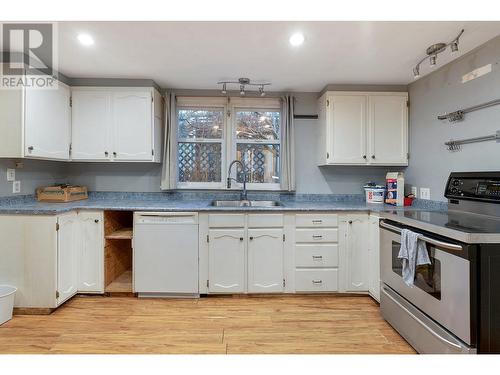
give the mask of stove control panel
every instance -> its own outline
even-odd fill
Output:
[[[451,173],[446,186],[445,195],[448,199],[459,199],[483,201],[495,202],[500,203],[500,172],[470,172],[464,173],[454,172]]]

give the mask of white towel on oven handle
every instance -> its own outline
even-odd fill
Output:
[[[413,286],[415,277],[415,270],[418,265],[431,264],[425,243],[419,239],[420,234],[407,229],[402,229],[401,234],[401,245],[398,257],[402,262],[402,276],[405,283],[409,286]]]

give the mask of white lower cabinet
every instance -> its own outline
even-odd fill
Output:
[[[319,268],[317,269],[296,269],[295,274],[295,283],[297,292],[330,292],[338,290],[338,269],[323,269]]]
[[[245,264],[245,229],[210,229],[208,237],[208,277],[209,275],[208,289],[210,293],[241,293],[245,292]]]
[[[369,288],[368,259],[368,227],[369,229],[368,220],[369,216],[365,213],[354,213],[343,216],[340,221],[340,238],[339,245],[341,249],[341,261],[340,265],[341,273],[341,291],[350,292],[368,292]]]
[[[76,211],[58,216],[57,225],[57,292],[56,290],[57,305],[61,304],[76,294],[78,289],[78,272],[77,268],[78,264],[78,220]]]
[[[78,214],[78,223],[79,227],[78,234],[79,238],[78,245],[78,291],[88,293],[104,293],[104,244],[103,221],[103,215],[102,211],[80,211]]]
[[[0,215],[0,238],[5,239],[0,249],[0,284],[12,285],[18,288],[15,298],[15,307],[26,308],[56,308],[79,292],[100,292],[103,284],[103,242],[102,212],[75,212],[58,215]]]
[[[284,288],[284,253],[284,249],[283,228],[274,228],[272,229],[248,229],[248,293],[261,293],[282,292]]]

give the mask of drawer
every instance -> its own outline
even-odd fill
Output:
[[[209,214],[208,219],[209,227],[245,227],[245,214]]]
[[[338,267],[338,244],[297,244],[295,247],[295,263],[296,267]]]
[[[297,292],[332,292],[338,290],[338,269],[297,269],[295,272],[295,288]]]
[[[260,228],[279,227],[283,227],[283,214],[248,214],[248,228]]]
[[[338,238],[338,230],[335,228],[320,228],[316,229],[310,228],[306,228],[302,229],[300,228],[295,230],[295,242],[300,243],[308,242],[306,243],[315,242],[321,243],[330,242],[337,242]]]
[[[296,227],[338,227],[338,214],[297,214],[295,217],[295,223]]]

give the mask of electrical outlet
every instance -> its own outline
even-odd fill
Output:
[[[430,188],[420,188],[420,199],[423,199],[430,200]]]
[[[417,188],[416,186],[412,186],[411,189],[411,194],[415,197],[417,197]]]
[[[14,181],[13,184],[13,193],[20,193],[21,191],[21,181]]]
[[[15,169],[12,169],[8,168],[7,171],[7,181],[11,181],[11,182],[15,180]]]

